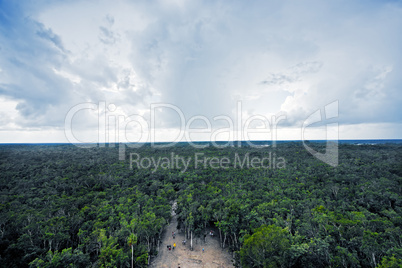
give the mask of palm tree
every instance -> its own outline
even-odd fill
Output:
[[[136,245],[137,241],[137,236],[134,234],[132,232],[128,238],[128,242],[129,246],[131,246],[132,253],[131,266],[132,268],[134,267],[133,264],[133,248],[135,243]]]

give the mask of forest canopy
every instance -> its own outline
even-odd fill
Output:
[[[221,247],[231,249],[237,267],[400,267],[402,262],[402,198],[402,144],[339,144],[339,166],[332,167],[313,157],[300,142],[287,142],[256,148],[245,146],[223,147],[208,146],[198,149],[184,143],[166,148],[155,148],[147,144],[139,148],[128,148],[124,162],[119,160],[117,146],[82,148],[67,144],[0,145],[0,267],[130,267],[133,260],[135,267],[146,267],[151,258],[157,255],[164,229],[170,221],[173,202],[177,202],[178,229],[190,236],[201,237],[210,228],[217,228]],[[325,144],[310,143],[317,151],[325,151]],[[196,154],[205,159],[207,163],[196,161]]]

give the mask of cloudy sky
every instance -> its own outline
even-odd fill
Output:
[[[402,138],[402,1],[181,1],[0,1],[0,142],[45,142],[150,141],[151,133],[156,141],[166,141],[189,137],[193,140],[218,139],[275,139],[327,138],[324,126],[328,123],[339,124],[339,139],[377,139]],[[321,111],[321,121],[309,126],[303,137],[302,128],[316,111]],[[261,132],[246,137],[238,132],[247,128],[260,128]],[[204,133],[179,132],[187,125],[189,129],[200,128]]]

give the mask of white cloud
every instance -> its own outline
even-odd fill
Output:
[[[287,120],[280,123],[297,138],[296,130],[311,113],[335,100],[339,100],[339,122],[356,130],[355,134],[343,128],[348,137],[357,139],[361,125],[385,124],[397,134],[401,121],[401,56],[400,49],[402,41],[398,33],[402,25],[402,8],[397,2],[324,2],[314,1],[302,2],[235,2],[228,4],[224,2],[183,1],[141,2],[120,1],[116,3],[87,1],[57,2],[49,4],[45,1],[33,6],[27,2],[20,7],[11,3],[4,5],[2,33],[0,37],[0,95],[16,104],[12,119],[14,124],[28,133],[30,128],[62,130],[67,112],[74,106],[83,102],[98,103],[102,101],[115,104],[122,115],[140,114],[148,119],[150,104],[158,102],[172,103],[181,109],[187,119],[195,115],[203,115],[210,119],[218,115],[236,116],[236,100],[242,100],[244,116],[276,114],[281,111],[287,113]],[[178,121],[174,113],[165,112],[160,115],[159,124],[167,129],[177,127]],[[88,125],[95,129],[96,121],[89,115],[82,114],[78,126],[89,132]],[[381,138],[384,132],[373,132],[373,138]],[[10,128],[10,124],[3,124],[2,129]]]

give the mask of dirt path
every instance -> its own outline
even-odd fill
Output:
[[[158,256],[151,262],[150,267],[181,268],[204,267],[222,268],[233,267],[231,260],[232,259],[230,254],[226,249],[222,250],[219,245],[219,237],[212,237],[208,236],[205,243],[198,238],[197,244],[193,236],[193,251],[190,250],[190,242],[188,238],[186,245],[182,245],[182,241],[184,240],[184,233],[178,233],[176,216],[173,209],[171,223],[166,229],[163,237]],[[170,251],[167,249],[167,245],[172,245],[176,242],[176,249]],[[172,236],[172,232],[177,233],[174,240]],[[172,206],[175,207],[176,203]],[[204,253],[202,250],[204,247]]]

